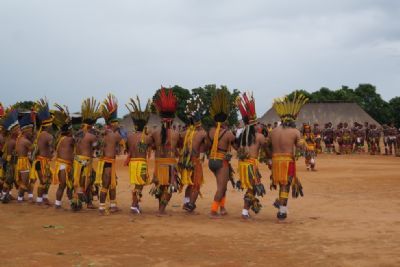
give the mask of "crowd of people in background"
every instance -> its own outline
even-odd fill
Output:
[[[373,155],[394,155],[400,157],[400,129],[395,128],[394,124],[378,126],[374,124],[354,122],[351,128],[347,122],[341,122],[334,127],[332,123],[328,122],[322,127],[317,123],[305,123],[300,126],[300,130],[307,138],[309,144],[314,144],[316,153],[320,153],[335,154],[339,155],[344,154],[365,154],[367,153]],[[280,122],[273,122],[275,123],[261,124],[263,133],[267,135],[270,131],[278,126]]]

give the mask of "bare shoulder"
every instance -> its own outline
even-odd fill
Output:
[[[264,135],[260,133],[256,133],[256,140],[261,143],[262,143],[266,142],[266,139]]]

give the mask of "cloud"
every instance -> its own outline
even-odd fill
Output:
[[[210,1],[76,1],[22,1],[10,0],[0,2],[0,88],[3,102],[9,104],[22,99],[37,99],[45,95],[51,100],[69,105],[72,110],[77,110],[83,98],[92,95],[101,99],[109,92],[114,92],[122,104],[137,93],[142,97],[150,97],[160,85],[180,85],[189,89],[211,83],[224,84],[231,88],[253,90],[257,100],[259,114],[269,108],[273,98],[300,88],[312,91],[324,86],[335,89],[345,85],[355,87],[360,83],[374,83],[383,97],[388,100],[397,94],[400,47],[400,22],[397,18],[400,10],[399,1],[342,0],[338,1]]]

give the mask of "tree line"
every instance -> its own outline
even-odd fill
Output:
[[[310,102],[318,103],[319,102],[354,102],[361,106],[371,117],[381,124],[388,124],[393,123],[398,127],[400,127],[400,97],[395,97],[387,101],[383,100],[381,96],[377,91],[375,86],[370,84],[360,84],[354,89],[350,88],[347,86],[342,86],[342,88],[335,90],[330,90],[329,88],[323,87],[319,90],[311,93],[305,90],[296,90],[291,93],[289,97],[293,96],[295,92],[302,93],[308,97]]]

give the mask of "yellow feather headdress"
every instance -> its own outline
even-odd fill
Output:
[[[283,123],[289,122],[293,122],[296,120],[299,113],[302,107],[308,102],[308,98],[302,94],[299,94],[295,93],[293,99],[291,100],[286,96],[283,98],[279,98],[274,100],[274,102],[273,107],[278,115],[281,119]]]
[[[92,97],[84,100],[81,106],[81,112],[83,123],[90,125],[91,125],[95,124],[97,120],[100,116],[100,103]]]
[[[144,110],[142,112],[140,100],[138,96],[136,96],[136,100],[132,98],[130,98],[130,102],[129,103],[125,105],[130,113],[130,115],[133,121],[137,121],[141,120],[147,122],[150,116],[151,110],[151,101],[150,99],[148,100]]]
[[[230,97],[228,91],[223,89],[217,89],[215,94],[212,99],[210,111],[210,114],[216,122],[223,122],[227,119],[230,112]]]
[[[54,118],[53,122],[57,127],[57,128],[63,132],[65,132],[71,129],[72,125],[72,123],[69,111],[67,106],[62,106],[56,103],[56,104],[53,105],[57,108],[57,110],[53,110],[52,113]]]

